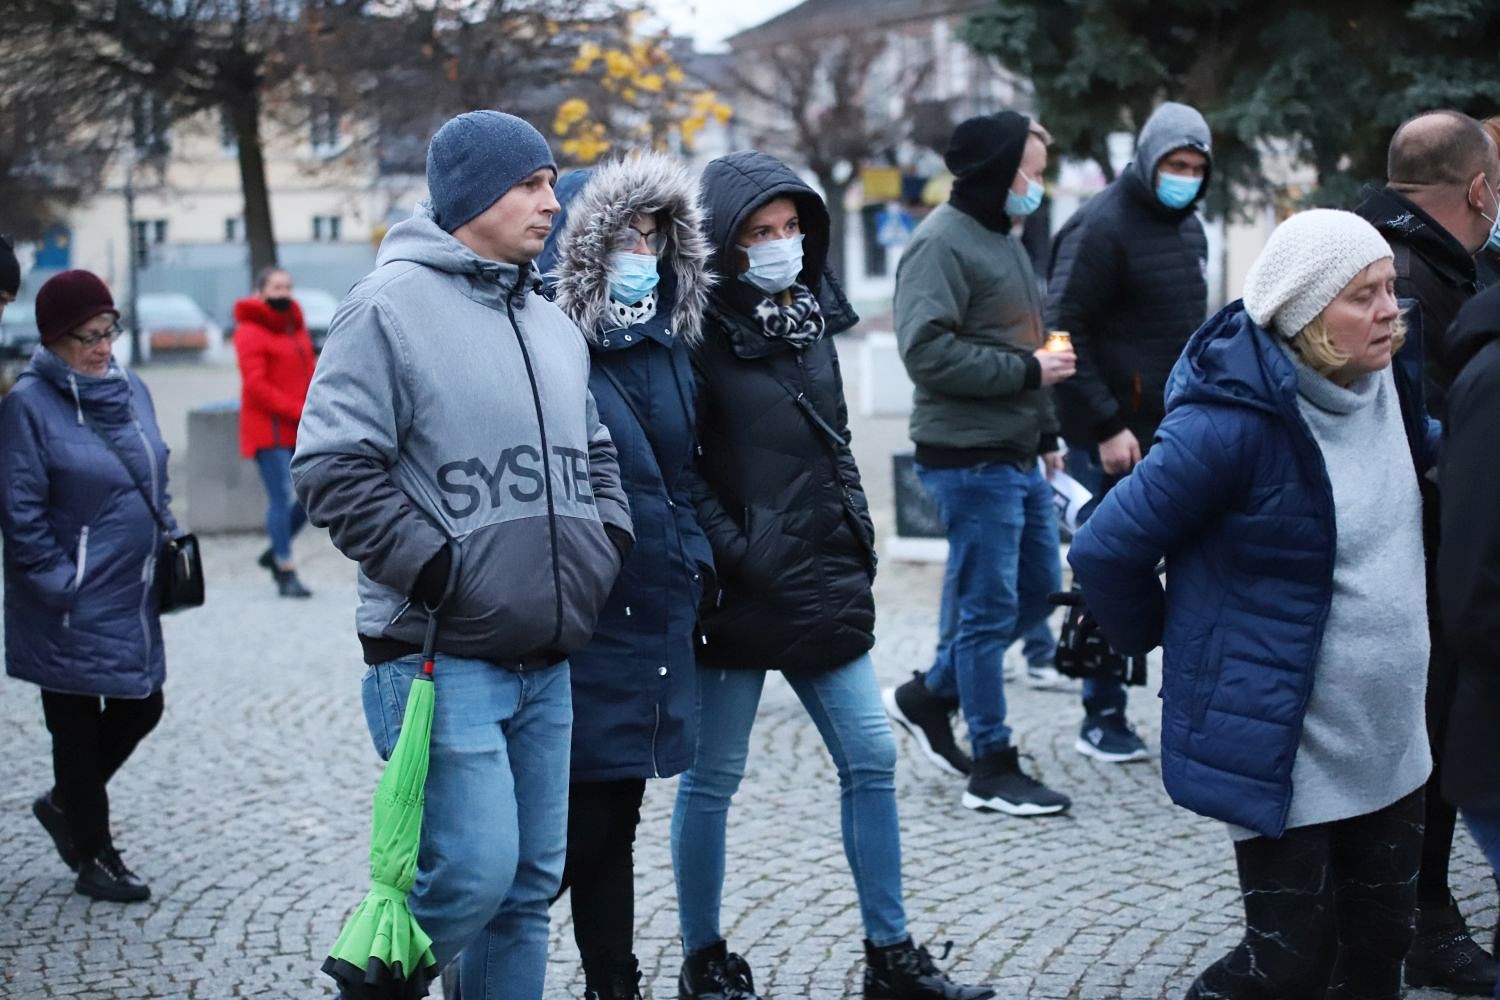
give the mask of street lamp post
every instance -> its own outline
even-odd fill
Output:
[[[127,227],[127,261],[129,329],[132,366],[138,366],[143,362],[138,307],[138,275],[136,222],[135,218],[133,177],[135,161],[134,147],[127,146],[124,164],[125,171],[124,196]]]

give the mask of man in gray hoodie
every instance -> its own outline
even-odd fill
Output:
[[[1077,358],[1077,375],[1056,387],[1056,398],[1064,438],[1080,461],[1069,455],[1070,468],[1087,470],[1088,487],[1100,496],[1130,472],[1148,450],[1164,412],[1164,385],[1183,347],[1207,315],[1207,242],[1197,211],[1212,167],[1210,131],[1201,113],[1187,105],[1166,101],[1153,112],[1139,134],[1135,158],[1112,184],[1077,211],[1057,234],[1051,258],[1045,320],[1047,330],[1069,330]],[[1086,680],[1083,690],[1085,716],[1075,746],[1079,752],[1105,762],[1117,763],[1147,759],[1149,750],[1127,721],[1124,683],[1110,676]]]
[[[454,117],[435,135],[427,153],[430,198],[382,241],[375,270],[353,288],[336,313],[304,410],[292,474],[312,523],[328,527],[335,546],[359,564],[357,629],[368,665],[362,688],[366,719],[378,753],[387,758],[395,745],[430,615],[439,617],[433,723],[417,879],[408,900],[441,968],[458,957],[466,998],[541,998],[545,971],[549,899],[557,892],[564,863],[571,723],[568,653],[586,643],[632,539],[615,451],[588,389],[589,353],[574,323],[542,296],[530,261],[541,251],[558,204],[552,193],[557,171],[544,138],[525,121],[498,112],[481,110]]]

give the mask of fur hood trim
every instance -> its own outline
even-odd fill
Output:
[[[583,187],[564,205],[566,218],[549,278],[554,282],[556,304],[575,321],[591,343],[596,343],[609,297],[608,277],[614,237],[638,214],[660,214],[669,235],[663,258],[675,276],[675,294],[672,306],[672,329],[692,345],[701,340],[702,316],[714,278],[706,266],[711,251],[703,232],[698,185],[681,162],[663,153],[644,152],[594,168]]]

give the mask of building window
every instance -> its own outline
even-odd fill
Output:
[[[131,119],[133,144],[138,155],[148,158],[165,157],[170,151],[170,109],[165,101],[153,94],[141,94],[132,102]]]
[[[242,242],[245,238],[245,229],[242,217],[226,217],[225,222],[225,242],[230,243]]]
[[[340,118],[338,106],[334,98],[321,96],[311,98],[309,112],[310,142],[315,155],[324,156],[332,155],[338,152],[340,145]]]
[[[333,215],[314,215],[313,220],[313,240],[319,242],[338,242],[341,237],[341,216]]]
[[[238,139],[232,116],[225,108],[220,110],[220,141],[222,153],[227,157],[234,157],[238,155]]]
[[[132,235],[132,246],[137,266],[148,266],[154,254],[153,248],[165,244],[167,237],[167,219],[136,219],[134,223],[134,231]]]

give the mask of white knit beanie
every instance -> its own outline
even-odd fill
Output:
[[[1246,275],[1243,303],[1248,314],[1260,327],[1273,328],[1283,337],[1291,339],[1323,311],[1355,276],[1375,261],[1394,256],[1387,242],[1369,222],[1351,212],[1327,209],[1313,209],[1294,214],[1278,226]]]

